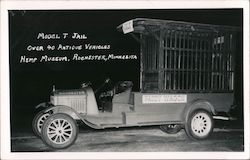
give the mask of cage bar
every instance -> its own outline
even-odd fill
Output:
[[[141,48],[141,84],[140,84],[142,92],[232,92],[234,88],[234,57],[236,50],[237,36],[240,32],[239,28],[226,26],[213,25],[183,22],[163,20],[147,19],[134,19],[133,22],[134,32],[140,34]]]

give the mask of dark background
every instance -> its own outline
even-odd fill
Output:
[[[117,31],[116,27],[128,20],[135,18],[150,18],[182,21],[231,26],[242,27],[243,21],[243,9],[214,9],[192,10],[187,10],[79,10],[49,11],[45,10],[35,11],[30,10],[28,11],[9,11],[10,64],[10,75],[11,125],[12,137],[22,132],[31,132],[31,127],[32,119],[35,113],[35,106],[42,102],[48,101],[53,84],[58,89],[70,89],[79,88],[82,82],[91,81],[94,89],[101,85],[106,77],[110,77],[114,83],[123,80],[131,80],[134,84],[133,91],[139,91],[139,73],[140,69],[139,48],[139,44],[129,35],[123,35],[123,33]],[[34,57],[45,54],[49,56],[67,56],[71,57],[75,52],[80,55],[93,54],[138,54],[138,60],[114,60],[105,62],[101,61],[61,62],[53,62],[29,64],[19,63],[21,54]],[[28,52],[26,49],[28,45],[41,45],[45,46],[49,44],[54,45],[59,43],[75,45],[84,43],[101,44],[111,44],[111,50],[77,51],[68,51]],[[238,106],[233,113],[242,120],[243,100],[243,77],[242,68],[243,64],[242,57],[242,36],[238,41],[240,45],[236,58],[236,101]],[[49,33],[78,32],[87,35],[88,39],[84,41],[78,40],[37,40],[36,38],[39,32]],[[237,125],[241,125],[243,121],[238,121]]]

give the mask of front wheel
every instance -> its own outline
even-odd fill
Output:
[[[44,121],[52,114],[48,113],[44,113],[43,111],[41,111],[37,113],[32,122],[32,128],[35,135],[40,138],[41,136],[41,131]]]
[[[208,111],[202,110],[195,110],[195,111],[191,113],[186,124],[185,125],[185,130],[189,138],[193,139],[194,140],[201,140],[206,138],[210,136],[210,135],[213,131],[213,125],[214,125],[212,116],[211,115]]]
[[[68,147],[74,143],[77,137],[78,132],[78,128],[74,119],[67,115],[62,113],[58,113],[53,115],[52,115],[49,117],[47,119],[44,123],[43,127],[42,128],[42,138],[45,143],[46,144],[50,147],[57,149],[60,149]]]
[[[161,125],[160,128],[161,130],[169,134],[175,134],[179,132],[182,128],[183,127],[179,124],[169,124],[165,125]]]

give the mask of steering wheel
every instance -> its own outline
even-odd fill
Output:
[[[110,78],[106,78],[102,85],[95,90],[94,92],[96,93],[100,92],[98,91],[100,90],[107,84],[111,82],[111,79]]]
[[[83,83],[81,84],[81,88],[84,88],[89,86],[90,84],[91,86],[91,82],[86,82],[88,83]]]

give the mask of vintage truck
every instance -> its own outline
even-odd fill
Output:
[[[237,50],[236,40],[240,30],[234,27],[202,24],[176,21],[136,18],[119,25],[117,29],[125,34],[131,34],[140,44],[140,92],[132,92],[133,83],[130,81],[121,81],[114,85],[113,89],[105,91],[96,97],[90,83],[83,83],[81,89],[65,90],[53,90],[50,98],[50,102],[38,104],[37,108],[44,107],[35,117],[33,121],[33,129],[36,135],[42,138],[43,142],[49,146],[56,149],[66,148],[73,144],[77,137],[78,131],[77,121],[81,121],[91,128],[98,129],[140,126],[145,126],[158,125],[164,132],[172,134],[177,132],[184,128],[188,137],[194,140],[201,140],[207,138],[213,132],[214,124],[214,119],[231,120],[229,112],[234,103],[234,88],[235,64],[234,57]],[[110,79],[106,79],[103,86],[109,83]]]

